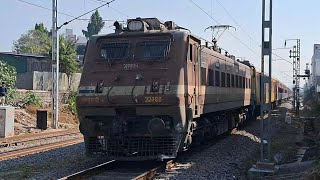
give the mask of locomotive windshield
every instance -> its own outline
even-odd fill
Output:
[[[148,60],[163,59],[168,56],[170,49],[171,40],[147,40],[146,41],[138,42],[137,44],[137,48],[135,54],[135,59],[138,60]]]
[[[169,55],[171,43],[171,38],[167,37],[148,38],[144,38],[130,37],[125,40],[121,40],[117,41],[116,38],[109,42],[107,41],[103,42],[99,45],[100,47],[100,57],[106,60],[116,62],[117,60],[124,61],[130,60],[131,61],[143,61],[162,60],[168,57]]]
[[[104,43],[101,48],[100,55],[103,58],[109,60],[119,59],[123,59],[128,58],[129,54],[129,43],[125,42],[107,42],[109,43]]]

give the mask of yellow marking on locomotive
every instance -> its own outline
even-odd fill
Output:
[[[157,97],[153,96],[148,96],[144,98],[146,104],[147,103],[161,103],[162,101],[162,97],[159,97],[155,96]]]

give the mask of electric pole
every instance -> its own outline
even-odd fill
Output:
[[[300,39],[289,39],[285,41],[285,46],[287,42],[292,40],[296,41],[296,45],[294,47],[293,45],[293,50],[290,50],[290,55],[289,57],[293,59],[293,82],[294,86],[293,93],[294,94],[293,101],[293,108],[296,112],[296,115],[299,115],[300,97],[299,95],[300,87],[300,66]]]
[[[262,35],[261,58],[261,67],[260,90],[260,114],[261,122],[260,120],[261,136],[261,152],[260,150],[261,161],[265,161],[264,152],[265,154],[264,140],[267,139],[268,150],[267,148],[268,159],[270,160],[271,137],[271,99],[272,79],[271,81],[272,75],[272,0],[267,0],[268,3],[266,3],[266,0],[262,0]],[[266,59],[269,63],[269,76],[267,79],[265,76],[265,72],[264,68]],[[265,83],[268,83],[268,103],[269,104],[265,105],[265,94],[266,96],[265,87]],[[266,132],[265,130],[264,111],[266,110],[268,111],[267,125]],[[266,9],[269,8],[269,12],[268,9]]]
[[[59,107],[59,40],[57,24],[57,17],[58,13],[57,8],[57,0],[52,0],[52,128],[57,129],[58,127]]]

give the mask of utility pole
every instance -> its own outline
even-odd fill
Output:
[[[268,150],[267,148],[268,159],[270,160],[271,137],[271,99],[272,79],[271,81],[272,73],[272,0],[262,0],[262,35],[261,58],[261,62],[260,97],[260,114],[261,122],[260,120],[261,136],[261,149],[260,153],[261,161],[265,161],[264,152],[265,154],[264,145],[264,141],[267,137]],[[265,79],[265,72],[264,68],[265,64],[265,60],[268,60],[269,64],[269,77]],[[268,105],[265,105],[265,83],[268,83]],[[267,132],[265,131],[264,111],[268,109],[267,128]],[[269,8],[269,12],[268,9],[266,9]]]
[[[59,107],[59,40],[57,24],[57,17],[58,13],[57,8],[57,0],[52,0],[52,109],[52,128],[57,129],[58,127]]]

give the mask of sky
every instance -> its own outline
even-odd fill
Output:
[[[115,20],[121,21],[129,18],[144,17],[156,17],[164,21],[171,20],[175,22],[180,26],[190,29],[192,33],[206,39],[211,40],[211,32],[203,30],[211,25],[229,25],[234,26],[237,30],[231,29],[224,32],[218,40],[218,45],[227,50],[229,53],[242,58],[248,60],[260,69],[261,59],[261,19],[262,0],[164,0],[160,1],[150,0],[116,0],[109,5],[99,9],[100,15],[107,21],[101,33],[108,33],[113,32],[114,27],[112,25]],[[300,0],[273,0],[273,43],[274,53],[283,58],[292,62],[289,56],[289,49],[277,49],[284,47],[284,43],[286,39],[301,39],[301,73],[303,73],[307,63],[310,63],[313,53],[313,44],[320,43],[320,23],[316,23],[320,17],[318,10],[320,4],[320,0],[308,0],[308,4]],[[12,45],[21,35],[34,28],[34,24],[43,22],[49,30],[52,25],[52,12],[49,10],[52,6],[52,0],[0,0],[0,20],[1,24],[0,33],[0,52],[5,51],[12,51]],[[60,25],[76,16],[80,15],[97,7],[103,4],[97,0],[58,0],[58,24]],[[292,65],[285,61],[274,55],[272,63],[273,71],[273,76],[283,82],[288,86],[292,87]],[[77,36],[82,34],[82,29],[86,30],[88,21],[82,20],[76,20],[61,28],[58,34],[63,34],[66,28],[71,28]],[[290,40],[286,47],[292,47],[295,42]],[[46,9],[25,3],[28,2],[47,8]],[[89,19],[91,13],[81,18]]]

